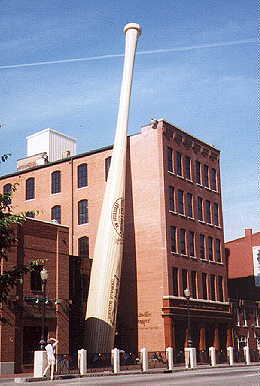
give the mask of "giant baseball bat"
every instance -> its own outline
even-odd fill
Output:
[[[126,153],[128,121],[134,62],[137,42],[138,38],[141,33],[141,29],[139,25],[134,23],[129,23],[124,27],[125,37],[125,52],[123,72],[121,87],[119,108],[115,138],[111,162],[97,232],[90,281],[88,297],[86,317],[86,345],[88,352],[96,353],[103,352],[110,352],[113,347],[115,331],[121,271],[123,247],[125,182],[126,166]]]

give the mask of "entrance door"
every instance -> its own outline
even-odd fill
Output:
[[[24,326],[23,331],[23,361],[24,365],[26,365],[33,364],[34,352],[35,351],[40,349],[41,331],[41,327],[37,326]],[[47,328],[45,328],[45,336],[47,336]]]

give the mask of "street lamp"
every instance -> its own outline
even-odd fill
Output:
[[[190,298],[191,296],[189,288],[186,288],[184,291],[184,295],[187,301],[187,313],[188,325],[187,342],[189,348],[193,347],[192,346],[191,330],[190,315]]]
[[[45,336],[44,338],[45,332],[45,323],[46,305],[46,301],[45,303],[46,297],[46,287],[48,276],[48,272],[44,266],[40,273],[42,284],[43,299],[42,300],[42,309],[41,328],[41,332],[40,349],[43,350],[44,350],[45,346]]]

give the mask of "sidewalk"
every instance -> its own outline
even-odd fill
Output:
[[[250,367],[260,367],[260,362],[254,362],[247,366],[244,362],[242,363],[236,363],[232,366],[225,364],[218,364],[213,367],[209,365],[199,365],[195,368],[185,368],[185,366],[181,366],[175,367],[172,371],[165,368],[156,368],[152,369],[152,368],[145,372],[145,374],[166,373],[171,373],[185,371],[195,371],[199,369],[214,369],[219,368]],[[115,375],[113,376],[121,375],[125,375],[142,374],[143,372],[139,370],[129,370],[125,371],[120,371],[119,373],[115,374],[111,371],[96,372],[92,373],[88,373],[84,375],[76,374],[71,374],[55,375],[53,380],[70,379],[74,378],[95,377],[108,376]],[[23,373],[21,374],[7,374],[0,376],[0,384],[2,379],[9,380],[13,380],[17,383],[33,382],[42,381],[49,381],[50,377],[45,378],[39,377],[40,378],[33,377],[32,373],[27,374]]]

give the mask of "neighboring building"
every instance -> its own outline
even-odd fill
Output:
[[[260,232],[252,234],[252,229],[245,229],[245,236],[225,243],[226,251],[228,258],[228,282],[229,294],[232,305],[234,322],[234,343],[237,350],[242,351],[243,347],[248,345],[251,351],[252,359],[259,360],[260,340],[260,253]]]
[[[184,289],[189,286],[191,293],[190,301],[192,334],[193,342],[202,354],[208,347],[214,345],[219,351],[232,344],[231,339],[232,322],[227,290],[227,268],[224,250],[220,171],[219,162],[220,152],[215,148],[186,133],[164,120],[160,120],[142,128],[142,133],[128,137],[126,188],[126,207],[124,251],[116,341],[118,346],[133,352],[145,346],[150,351],[164,350],[165,347],[174,346],[175,353],[182,352],[187,340],[187,302],[184,296]],[[107,147],[17,172],[0,178],[0,189],[7,189],[9,184],[20,183],[13,199],[13,207],[15,211],[29,212],[33,210],[39,211],[37,218],[47,221],[54,220],[69,227],[70,233],[70,254],[83,257],[93,256],[95,237],[110,161],[112,147]]]
[[[68,252],[69,232],[67,227],[32,219],[28,219],[20,225],[14,225],[14,235],[18,241],[12,246],[8,254],[8,261],[2,261],[1,268],[2,272],[20,264],[28,265],[32,261],[37,265],[36,269],[30,273],[25,274],[18,287],[11,290],[8,297],[8,304],[2,304],[0,328],[0,374],[7,374],[24,371],[33,364],[33,352],[40,347],[43,305],[44,301],[46,310],[45,325],[45,337],[55,337],[60,341],[57,349],[58,353],[69,353],[69,310],[70,304],[68,283],[69,279],[69,257]],[[48,279],[46,287],[46,297],[43,296],[40,273],[44,265],[48,271]]]

